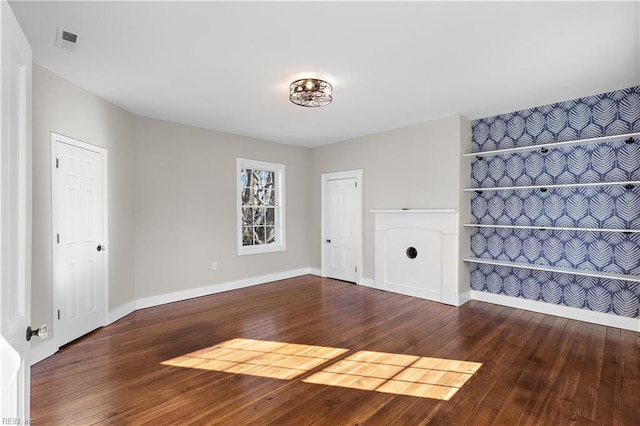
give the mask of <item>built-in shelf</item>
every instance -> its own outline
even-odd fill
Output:
[[[618,232],[627,234],[634,233],[640,233],[640,229],[618,229],[596,228],[565,227],[547,226],[536,226],[514,225],[481,224],[475,224],[469,223],[462,225],[466,227],[485,228],[498,228],[521,229],[544,230],[578,231],[599,232]]]
[[[467,262],[492,265],[544,271],[569,274],[576,275],[628,281],[636,282],[640,282],[640,276],[596,271],[592,271],[581,269],[576,269],[533,264],[528,264],[480,258],[466,258],[462,260]]]
[[[414,214],[432,213],[436,214],[437,213],[454,213],[457,211],[454,209],[425,209],[415,208],[417,209],[411,208],[403,208],[399,209],[373,209],[369,212],[376,213],[405,213],[409,214],[416,213]]]
[[[462,154],[466,157],[481,157],[505,154],[517,152],[537,150],[542,150],[579,145],[583,145],[621,140],[626,140],[636,138],[640,136],[640,132],[632,133],[612,136],[608,136],[576,140],[556,142],[510,148],[468,153]]]
[[[606,182],[586,183],[564,184],[536,185],[527,186],[493,187],[464,188],[464,191],[471,192],[496,191],[497,190],[513,190],[536,189],[541,189],[543,190],[555,188],[589,187],[608,186],[631,186],[626,189],[631,189],[636,186],[640,185],[640,181],[619,181],[617,182]]]

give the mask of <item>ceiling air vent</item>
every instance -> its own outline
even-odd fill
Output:
[[[78,35],[68,31],[62,29],[62,28],[58,27],[57,29],[56,44],[55,42],[56,47],[67,50],[72,51],[76,50]]]

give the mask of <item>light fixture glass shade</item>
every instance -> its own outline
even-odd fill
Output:
[[[319,107],[327,105],[332,102],[332,94],[333,88],[331,84],[319,79],[307,78],[294,81],[290,85],[290,101],[297,105],[308,107]]]

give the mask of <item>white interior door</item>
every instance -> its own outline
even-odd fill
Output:
[[[30,376],[29,347],[26,337],[26,330],[30,322],[31,212],[31,49],[7,2],[2,0],[0,4],[1,63],[0,72],[0,135],[1,141],[0,158],[0,335],[0,417],[3,423],[24,424],[29,417]]]
[[[101,148],[91,146],[61,135],[52,134],[52,141],[55,147],[54,190],[55,194],[54,203],[54,248],[55,256],[54,279],[57,321],[56,325],[57,345],[61,346],[104,325],[106,316],[106,285],[105,266],[106,262],[104,220],[104,184],[103,180],[104,156]]]
[[[361,274],[361,224],[360,178],[356,175],[341,173],[323,175],[323,227],[323,237],[325,276],[351,282],[359,283]]]

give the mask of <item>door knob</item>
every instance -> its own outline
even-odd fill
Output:
[[[105,246],[102,244],[101,244],[97,246],[97,251],[103,251],[105,250]]]
[[[326,239],[326,243],[331,243],[331,240],[330,239]]]
[[[34,330],[29,326],[27,327],[26,334],[26,341],[30,341],[33,336],[37,336],[43,339],[47,338],[48,336],[48,327],[45,323],[39,328]]]

